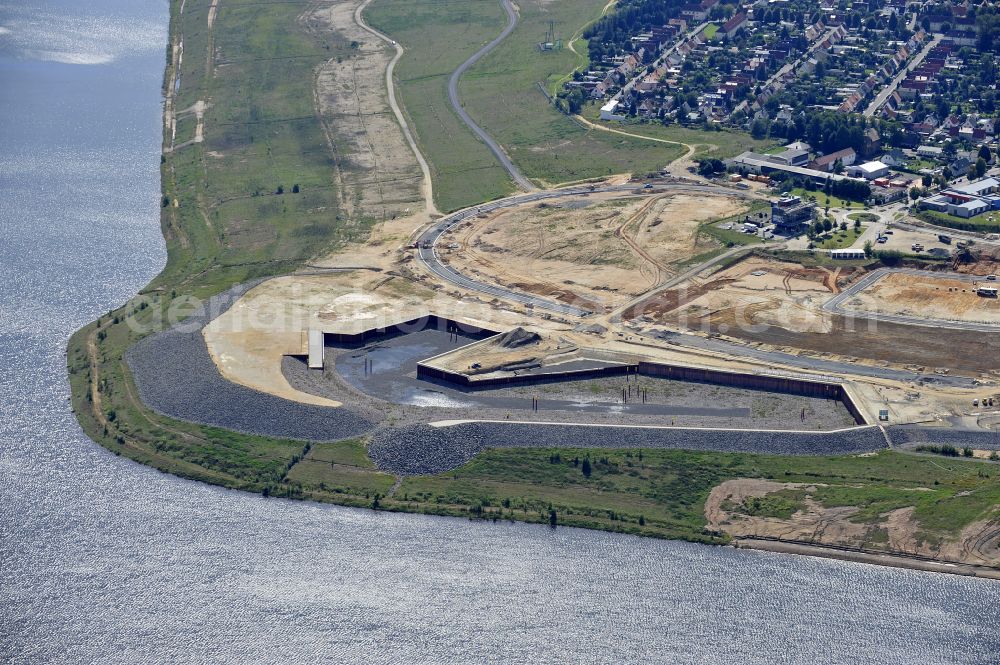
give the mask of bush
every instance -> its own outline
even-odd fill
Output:
[[[888,266],[893,266],[899,264],[905,256],[900,250],[876,250],[873,255],[884,264]]]

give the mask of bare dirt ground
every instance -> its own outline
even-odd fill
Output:
[[[322,274],[297,274],[271,279],[250,290],[233,307],[206,326],[203,332],[209,352],[223,376],[236,383],[288,399],[313,404],[340,406],[337,402],[293,389],[281,372],[282,356],[306,354],[308,330],[352,332],[385,326],[433,313],[484,326],[488,323],[505,329],[525,323],[524,319],[509,312],[498,312],[485,303],[457,302],[449,297],[440,297],[432,290],[405,278],[370,270],[357,270]]]
[[[819,356],[897,365],[912,369],[947,370],[976,375],[1000,370],[1000,340],[998,336],[963,330],[949,330],[946,336],[932,327],[906,325],[874,320],[857,320],[820,311],[820,306],[850,280],[857,279],[863,272],[847,267],[832,270],[822,267],[810,268],[760,257],[750,257],[729,268],[666,291],[629,309],[625,316],[643,323],[661,324],[672,329],[692,330],[791,351],[805,351]]]
[[[385,220],[408,215],[423,207],[422,171],[391,110],[385,80],[385,71],[393,51],[359,26],[353,18],[359,1],[339,3],[317,3],[302,19],[310,30],[323,34],[336,33],[342,40],[359,44],[350,57],[330,59],[315,72],[314,97],[331,148],[337,156],[342,207],[352,217]]]
[[[985,323],[1000,323],[1000,300],[976,295],[974,284],[956,279],[949,279],[943,276],[920,276],[902,273],[890,273],[845,303],[845,309],[876,313],[896,314],[954,321]]]
[[[776,261],[758,257],[751,257],[724,270],[664,292],[627,311],[628,317],[692,329],[714,330],[724,325],[726,331],[743,327],[779,326],[789,330],[807,332],[829,332],[831,328],[830,317],[820,311],[820,306],[835,292],[837,273],[821,268],[806,268],[794,263]]]
[[[810,493],[816,491],[816,486],[793,483],[780,483],[766,480],[741,478],[727,481],[714,488],[705,503],[705,514],[709,528],[736,537],[761,537],[812,542],[819,545],[831,545],[862,548],[929,557],[949,561],[992,566],[1000,565],[1000,520],[984,520],[970,524],[955,537],[939,533],[930,538],[914,518],[912,506],[884,513],[874,524],[851,521],[858,511],[855,507],[825,508],[811,498]],[[786,519],[751,514],[752,500],[790,489],[803,493],[802,508]]]
[[[705,220],[739,213],[746,205],[734,198],[680,194],[646,199],[596,195],[582,199],[571,199],[502,211],[465,225],[447,240],[458,246],[446,251],[445,257],[456,269],[510,285],[519,285],[535,292],[567,291],[577,298],[610,307],[649,290],[678,272],[677,265],[697,255],[718,247],[715,241],[697,233],[699,224]]]
[[[210,353],[223,376],[236,383],[293,400],[315,404],[339,406],[339,403],[292,389],[281,372],[281,359],[284,355],[305,353],[307,330],[334,327],[338,321],[375,326],[419,305],[423,294],[419,287],[403,280],[388,279],[380,274],[361,271],[320,275],[295,275],[269,280],[252,289],[231,308],[206,326],[203,333]]]

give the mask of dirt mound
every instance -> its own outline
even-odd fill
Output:
[[[537,333],[528,331],[521,327],[517,327],[499,336],[497,340],[496,345],[501,348],[510,349],[517,348],[531,344],[535,344],[541,341],[541,336]]]

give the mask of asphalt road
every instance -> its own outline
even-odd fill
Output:
[[[941,40],[944,35],[936,34],[932,38],[922,49],[918,55],[909,63],[902,68],[893,79],[876,97],[864,112],[864,116],[870,118],[884,105],[891,94],[893,93],[912,70],[917,68],[927,55]]]
[[[995,324],[952,321],[922,317],[868,312],[851,310],[845,310],[842,306],[845,301],[853,297],[876,282],[884,276],[891,273],[898,273],[926,277],[944,277],[969,283],[985,281],[983,277],[952,273],[931,273],[922,270],[899,268],[882,268],[869,274],[829,300],[821,307],[825,311],[868,320],[883,321],[911,325],[918,325],[936,328],[944,328],[995,333],[1000,331],[1000,326]]]
[[[460,273],[442,262],[437,252],[437,245],[445,233],[457,225],[479,214],[503,208],[508,208],[550,198],[605,192],[639,192],[649,195],[661,194],[667,191],[710,192],[731,196],[748,196],[738,190],[710,185],[699,185],[672,183],[646,189],[637,184],[614,185],[599,187],[582,186],[556,190],[538,191],[510,197],[462,210],[440,219],[417,238],[418,249],[417,258],[428,270],[455,286],[524,304],[536,309],[567,315],[582,317],[592,314],[591,310],[537,296],[478,280]]]
[[[520,172],[496,141],[474,122],[461,104],[458,93],[458,82],[462,75],[479,60],[495,48],[513,31],[517,24],[518,18],[510,0],[502,0],[502,5],[508,16],[508,23],[500,35],[480,49],[458,67],[452,74],[449,80],[448,87],[449,100],[459,117],[488,147],[508,173],[517,186],[526,191],[533,191],[537,189],[532,182]]]

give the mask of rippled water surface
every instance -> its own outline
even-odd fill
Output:
[[[0,662],[238,662],[311,660],[362,662],[679,662],[994,663],[999,652],[1000,584],[954,577],[561,529],[388,514],[271,500],[179,480],[110,455],[82,435],[68,409],[63,346],[73,330],[125,299],[153,276],[165,258],[157,223],[160,87],[167,3],[117,0],[0,4]]]

